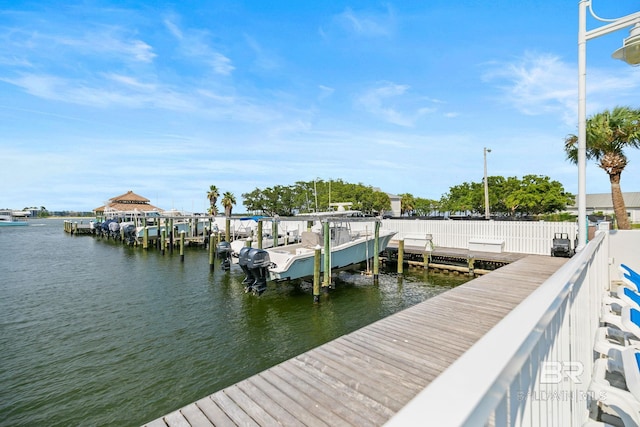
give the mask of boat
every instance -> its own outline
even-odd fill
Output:
[[[316,248],[320,248],[321,253],[320,270],[324,272],[325,260],[325,254],[323,230],[317,231],[302,231],[300,243],[266,249],[272,266],[268,268],[269,278],[275,281],[299,279],[314,276],[314,257]],[[330,221],[329,229],[330,237],[330,269],[337,269],[359,264],[373,257],[375,253],[375,237],[372,231],[360,231],[354,232],[349,228],[349,223],[327,218],[325,221]],[[394,231],[381,229],[378,234],[378,252],[384,251],[392,238],[397,233]]]
[[[241,249],[246,246],[254,247],[258,247],[258,240],[256,235],[245,238],[241,238],[231,241],[230,245],[233,255],[237,257]],[[282,233],[278,232],[278,245],[288,245],[300,242],[297,230],[293,230],[289,231],[286,231]],[[264,233],[262,239],[262,249],[272,248],[274,245],[274,240],[270,233]]]
[[[27,211],[4,210],[0,210],[0,226],[27,226],[28,224],[27,218],[31,215],[31,212]]]
[[[352,223],[374,222],[379,220],[376,218],[365,218],[357,211],[342,210],[297,216],[289,219],[295,221],[311,222],[314,224],[306,231],[302,231],[299,243],[260,249],[245,246],[239,252],[234,250],[234,254],[238,259],[238,263],[247,276],[244,281],[246,292],[252,291],[259,295],[266,289],[266,280],[280,281],[309,278],[314,276],[315,251],[320,249],[320,272],[325,270],[325,235],[328,231],[329,259],[330,270],[342,269],[362,263],[373,257],[376,251],[375,233],[367,226],[352,230]],[[396,231],[381,229],[378,233],[377,251],[381,252],[385,250]]]
[[[168,221],[164,220],[160,226],[160,232],[158,232],[158,225],[153,224],[145,226],[136,226],[136,237],[140,239],[144,237],[144,233],[145,227],[148,231],[148,237],[154,238],[160,235],[164,232],[168,225]],[[181,232],[188,234],[190,231],[190,223],[188,220],[181,219],[175,220],[173,224],[174,236],[179,236]]]

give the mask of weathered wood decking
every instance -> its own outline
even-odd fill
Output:
[[[233,425],[252,426],[343,426],[382,425],[387,421],[561,266],[567,259],[533,255],[522,259],[423,302],[293,358],[147,424],[148,427]]]

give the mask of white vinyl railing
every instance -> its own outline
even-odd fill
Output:
[[[607,232],[598,232],[593,240],[546,281],[391,419],[388,423],[388,427],[429,425],[464,426],[488,425],[495,426],[580,426],[588,417],[588,389],[593,365],[593,341],[599,322],[599,309],[604,291],[609,288],[609,241]]]
[[[501,240],[505,242],[504,251],[508,252],[545,255],[549,255],[551,250],[555,233],[566,233],[573,245],[577,231],[577,223],[567,222],[523,221],[478,221],[456,220],[408,220],[386,219],[382,221],[382,228],[393,230],[398,232],[394,239],[402,239],[405,235],[430,234],[434,245],[440,247],[467,249],[470,240],[474,239]]]
[[[384,219],[381,224],[381,228],[397,232],[395,240],[403,239],[408,235],[431,235],[433,246],[438,247],[467,249],[471,240],[496,240],[504,242],[504,251],[508,252],[543,255],[550,255],[555,233],[565,233],[573,244],[576,238],[577,228],[576,223],[568,222],[522,221],[491,221]],[[256,221],[233,218],[231,224],[231,236],[237,235],[246,236],[249,228],[256,228]],[[293,221],[289,218],[285,221],[278,222],[278,232],[295,231],[299,234],[307,228],[307,220]],[[353,231],[373,231],[375,218],[370,221],[361,218],[350,224]],[[225,230],[225,218],[216,216],[215,221],[220,230]],[[263,229],[268,232],[271,230],[271,226],[266,222]]]

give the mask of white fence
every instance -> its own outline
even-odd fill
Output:
[[[580,426],[588,417],[588,396],[586,391],[590,381],[593,364],[593,342],[599,319],[599,310],[603,292],[609,285],[609,233],[600,231],[591,242],[519,305],[390,420],[387,426],[434,425],[462,426],[481,425],[510,426]]]
[[[573,245],[575,241],[577,230],[577,224],[569,222],[521,221],[486,221],[442,220],[384,219],[381,224],[382,228],[398,232],[394,240],[404,239],[406,235],[431,234],[434,246],[439,247],[467,249],[471,240],[504,241],[504,251],[508,252],[545,255],[550,255],[553,239],[555,233],[566,233]],[[231,223],[232,231],[232,236],[247,236],[247,230],[256,228],[256,222],[234,218]],[[290,231],[300,233],[306,229],[307,221],[291,221],[290,217],[285,221],[279,221],[278,227],[279,233]],[[375,218],[368,219],[360,218],[350,224],[353,230],[366,230],[373,232]],[[225,230],[225,219],[217,216],[216,223],[220,230]],[[263,227],[266,232],[271,232],[271,227],[267,222]]]
[[[460,248],[467,249],[470,240],[504,240],[504,251],[509,252],[545,255],[550,255],[554,233],[566,233],[573,245],[577,231],[577,225],[571,222],[493,221],[434,220],[406,220],[386,219],[382,221],[382,228],[393,230],[398,232],[394,239],[403,239],[406,234],[430,234],[436,247]]]

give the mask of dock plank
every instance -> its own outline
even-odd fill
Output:
[[[343,419],[350,425],[377,425],[384,419],[361,402],[360,394],[356,390],[350,389],[351,393],[346,392],[347,387],[339,382],[325,375],[317,376],[313,374],[320,372],[307,366],[300,366],[293,363],[279,364],[277,374],[282,373],[283,377],[291,375],[295,378],[299,385],[312,395],[315,402],[323,402],[324,405],[331,408],[331,413]],[[357,399],[352,398],[356,393],[360,396]],[[327,414],[327,418],[330,419],[331,414]]]
[[[322,420],[321,413],[320,416],[299,404],[296,400],[292,398],[264,378],[266,376],[268,376],[268,372],[264,372],[265,375],[259,374],[249,378],[246,382],[250,383],[267,395],[272,400],[273,404],[279,406],[295,416],[302,424],[323,427],[330,426]],[[241,387],[243,384],[239,384]]]
[[[302,389],[295,387],[300,385],[295,377],[287,375],[281,376],[277,374],[278,365],[262,373],[262,377],[268,381],[273,385],[284,392],[287,396],[296,402],[301,411],[307,411],[312,415],[323,421],[324,425],[337,426],[349,426],[350,424],[342,418],[335,416],[329,416],[331,413],[331,407],[315,400],[314,396],[308,394],[306,389]]]
[[[257,405],[263,408],[276,420],[279,425],[296,426],[294,427],[305,426],[303,422],[295,417],[291,412],[283,407],[271,396],[267,395],[268,391],[260,389],[253,381],[244,381],[237,384],[240,389]]]
[[[206,397],[195,402],[198,409],[215,425],[219,425],[223,426],[228,425],[234,425],[233,421],[229,418],[225,412],[209,397]]]
[[[169,414],[165,417],[165,421],[168,427],[191,427],[190,423],[187,420],[180,411],[176,411]]]
[[[229,417],[235,424],[250,427],[258,426],[258,424],[239,406],[227,395],[227,388],[221,392],[212,395],[211,398]]]
[[[198,407],[195,402],[181,409],[180,411],[191,427],[213,427],[214,425]]]
[[[262,406],[256,404],[256,402],[248,396],[236,385],[226,388],[224,393],[230,398],[254,421],[259,425],[273,425],[278,424],[277,420],[270,415]]]
[[[151,427],[164,427],[185,421],[204,426],[217,425],[353,426],[358,425],[382,425],[405,405],[565,263],[567,259],[536,255],[530,255],[416,305],[311,350],[215,393],[147,425]]]
[[[387,369],[382,369],[371,362],[371,358],[367,361],[361,360],[359,364],[347,361],[343,357],[327,351],[318,351],[313,353],[300,356],[301,362],[316,367],[323,366],[343,382],[348,386],[386,407],[397,408],[402,406],[402,402],[394,397],[418,390],[420,386],[410,380],[405,376],[400,375]],[[363,377],[361,369],[358,369],[362,363],[367,363],[371,370]],[[383,375],[386,379],[395,377],[396,381],[382,381]]]

